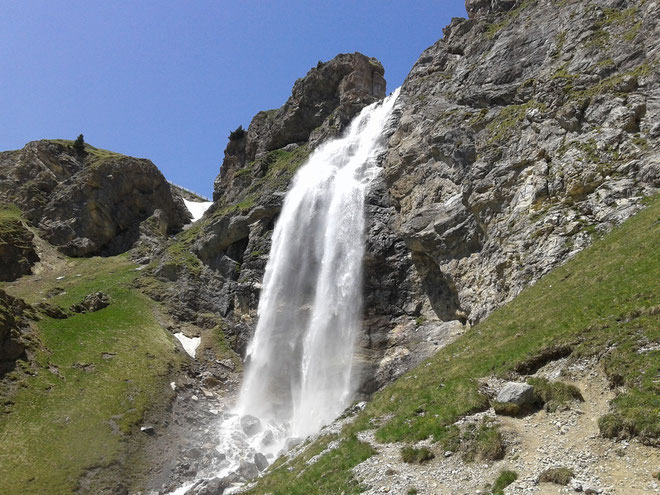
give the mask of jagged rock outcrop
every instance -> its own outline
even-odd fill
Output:
[[[31,273],[32,265],[40,260],[33,243],[34,234],[27,228],[19,218],[2,218],[2,212],[0,212],[0,268],[0,281],[13,281],[24,275]]]
[[[160,209],[159,221],[165,221],[165,232],[177,232],[190,217],[180,197],[172,192],[169,185],[159,170],[148,160],[134,158],[87,146],[85,153],[78,153],[65,141],[42,140],[29,143],[21,150],[0,153],[0,199],[17,204],[31,223],[39,228],[42,236],[66,254],[76,256],[120,254],[130,248],[138,238],[140,224]]]
[[[430,301],[424,315],[437,315],[441,319],[478,321],[591,242],[593,236],[624,220],[642,207],[641,198],[660,187],[660,117],[658,63],[660,44],[660,8],[657,3],[614,0],[556,2],[551,0],[497,1],[470,0],[466,3],[470,19],[455,19],[444,31],[445,37],[423,52],[402,87],[400,124],[391,139],[385,166],[385,179],[397,210],[396,230],[410,250]]]
[[[381,62],[358,53],[338,55],[327,63],[321,62],[304,77],[295,82],[291,96],[283,106],[278,109],[259,112],[253,119],[246,132],[232,133],[219,175],[214,184],[214,201],[232,201],[241,190],[245,181],[234,184],[235,175],[258,159],[264,157],[266,153],[292,145],[308,144],[312,149],[323,140],[336,135],[344,129],[363,107],[384,97],[386,86]],[[261,162],[252,172],[259,174],[264,166]]]
[[[2,290],[0,290],[0,378],[7,372],[14,368],[16,359],[27,358],[27,351],[31,348],[34,338],[31,334],[28,317],[33,315],[32,308],[20,299],[10,296]]]

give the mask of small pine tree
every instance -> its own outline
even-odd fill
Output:
[[[73,144],[73,148],[76,153],[81,154],[85,152],[85,145],[84,138],[83,134],[80,134],[76,139]]]

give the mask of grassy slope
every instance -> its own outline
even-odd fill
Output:
[[[383,441],[416,441],[431,436],[441,442],[449,442],[453,431],[449,426],[462,416],[488,407],[488,400],[478,392],[477,379],[488,375],[510,376],[517,366],[530,360],[549,347],[567,345],[572,348],[572,358],[596,356],[613,381],[624,385],[623,391],[612,404],[612,414],[601,421],[601,430],[608,434],[638,435],[647,443],[656,443],[660,437],[660,351],[637,352],[646,345],[660,341],[660,196],[639,214],[550,274],[430,359],[375,395],[357,421],[344,430],[341,451],[349,455],[355,432],[369,428],[387,418],[377,430],[377,438]],[[308,485],[306,493],[353,493],[356,488],[348,470],[370,454],[366,451],[363,456],[350,458],[340,464],[335,457],[325,456],[314,466],[314,471],[297,462],[289,472],[286,466],[277,467],[249,493],[295,493],[302,478]],[[336,492],[324,492],[322,488],[335,481]]]
[[[136,274],[135,266],[124,257],[98,258],[68,260],[67,267],[59,272],[66,277],[60,281],[53,277],[26,277],[6,290],[33,303],[41,300],[46,291],[58,286],[67,292],[48,300],[63,307],[82,300],[87,293],[102,290],[111,296],[112,305],[95,313],[76,315],[62,321],[44,317],[38,324],[39,337],[49,351],[38,351],[36,359],[40,367],[26,370],[32,375],[24,379],[8,412],[0,415],[0,475],[3,493],[71,493],[86,467],[113,464],[124,457],[126,442],[122,433],[129,433],[141,419],[149,405],[162,399],[162,388],[169,368],[177,362],[172,341],[155,321],[152,302],[129,286]],[[117,354],[108,359],[103,353]],[[47,369],[58,369],[59,376]]]

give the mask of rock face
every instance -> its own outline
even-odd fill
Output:
[[[259,112],[253,119],[246,132],[232,134],[219,175],[215,182],[214,200],[232,200],[236,193],[232,194],[232,186],[237,186],[239,192],[245,182],[236,184],[233,179],[236,173],[255,160],[261,158],[268,152],[279,149],[291,144],[309,144],[312,148],[325,139],[336,135],[344,129],[363,107],[384,97],[386,86],[383,67],[377,60],[358,53],[350,54],[341,54],[325,64],[321,62],[304,77],[295,82],[291,96],[280,109]]]
[[[658,76],[659,8],[657,2],[600,1],[555,3],[549,0],[523,1],[493,1],[471,0],[466,3],[470,19],[455,19],[444,31],[445,37],[424,52],[402,86],[400,124],[391,139],[385,166],[385,180],[397,211],[396,231],[405,242],[425,288],[433,313],[443,320],[465,319],[476,322],[590,243],[595,234],[608,230],[641,208],[641,198],[660,187]]]
[[[0,271],[0,281],[12,281],[17,279],[23,275],[30,274],[32,265],[40,260],[36,252],[33,242],[34,235],[26,227],[20,219],[14,218],[3,219],[1,210],[0,213],[0,265],[2,268]]]
[[[32,313],[31,308],[24,301],[10,296],[2,290],[0,290],[0,379],[8,371],[14,368],[14,364],[17,359],[26,358],[26,352],[30,348],[31,344],[30,328],[28,320],[28,315]]]
[[[170,233],[177,232],[190,217],[180,197],[173,194],[168,183],[158,169],[148,160],[132,158],[87,146],[84,154],[76,153],[66,141],[42,141],[29,142],[22,150],[0,153],[0,199],[17,204],[31,223],[39,228],[43,237],[66,254],[74,256],[111,255],[124,252],[138,240],[140,223],[160,211],[158,221],[164,224],[164,230]]]

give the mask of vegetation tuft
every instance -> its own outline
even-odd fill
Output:
[[[517,473],[507,470],[503,470],[498,477],[495,482],[492,489],[491,494],[494,495],[504,495],[504,489],[515,481],[518,477]]]
[[[529,378],[528,383],[534,387],[534,391],[538,401],[548,412],[553,412],[571,402],[576,400],[583,401],[583,397],[579,389],[573,385],[557,381],[549,381],[543,378]]]
[[[565,486],[569,483],[574,476],[574,473],[572,469],[564,467],[559,467],[555,468],[548,469],[542,472],[539,478],[539,482],[547,482]]]
[[[427,447],[417,448],[406,446],[401,449],[401,456],[403,461],[407,463],[416,464],[421,464],[429,461],[435,458],[435,454],[429,449]]]

